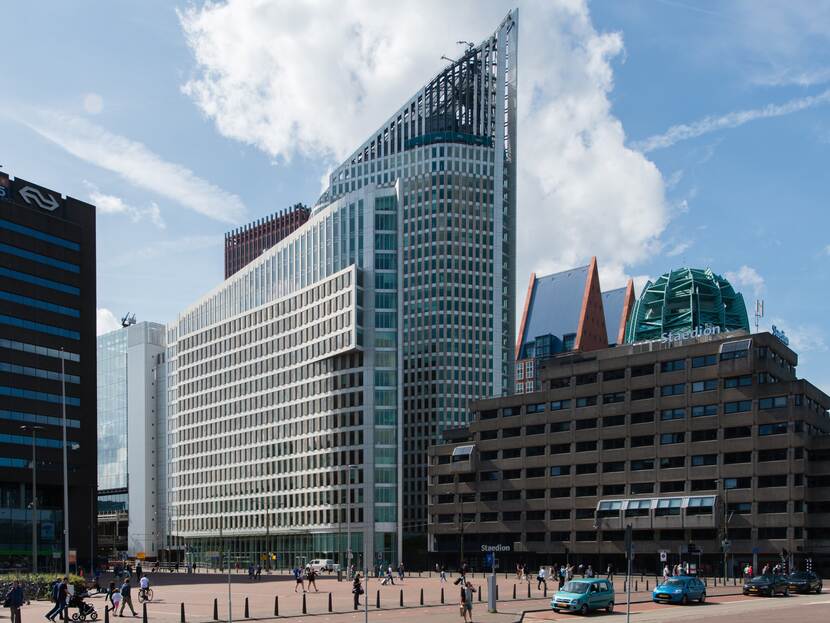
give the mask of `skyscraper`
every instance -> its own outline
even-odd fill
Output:
[[[57,568],[63,571],[67,555],[69,564],[90,567],[95,541],[96,441],[96,384],[95,380],[96,288],[95,207],[19,178],[13,179],[0,172],[0,519],[0,567],[32,566],[34,535],[37,539],[37,561],[39,570]],[[69,468],[66,473],[69,504],[64,504],[64,455]],[[65,553],[63,532],[68,528],[69,539]]]
[[[194,555],[206,559],[226,546],[234,556],[249,560],[271,551],[283,567],[314,555],[346,561],[349,548],[360,562],[401,560],[404,534],[424,535],[426,527],[427,448],[445,429],[465,424],[469,400],[509,392],[512,382],[514,326],[517,16],[514,10],[503,20],[496,32],[433,77],[335,170],[306,223],[185,311],[168,327],[170,471],[175,530],[186,539]]]

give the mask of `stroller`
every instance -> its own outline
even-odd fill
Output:
[[[83,621],[88,618],[93,621],[97,620],[98,614],[94,607],[83,599],[89,597],[89,593],[85,591],[71,596],[67,605],[68,608],[77,608],[77,612],[72,614],[71,617],[73,621]]]

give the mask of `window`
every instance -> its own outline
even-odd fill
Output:
[[[545,496],[545,489],[527,489],[525,495],[526,499],[543,499]]]
[[[565,453],[570,453],[570,443],[562,443],[560,444],[550,444],[550,455]]]
[[[765,528],[758,528],[758,539],[787,539],[787,527],[767,527]],[[812,529],[810,529],[811,533],[812,535]]]
[[[525,457],[542,456],[545,454],[545,448],[544,444],[539,446],[530,446],[525,449]]]
[[[685,456],[680,456],[678,457],[660,457],[660,468],[665,469],[681,467],[685,466]]]
[[[717,389],[718,383],[717,379],[706,379],[708,380],[697,381],[692,383],[692,392],[697,393],[707,391],[712,391]]]
[[[586,397],[581,397],[577,398],[575,403],[577,408],[585,407],[590,406],[595,406],[597,403],[597,396],[588,396]]]
[[[727,513],[729,514],[733,513],[738,514],[751,514],[752,510],[752,506],[751,502],[739,502],[735,503],[727,503]],[[730,528],[730,534],[732,531]]]
[[[785,501],[763,501],[758,503],[758,514],[779,513],[788,513],[787,502]]]
[[[650,494],[654,492],[654,482],[643,482],[639,483],[631,483],[631,494],[635,495],[638,494]]]
[[[511,428],[506,428],[502,430],[502,438],[508,438],[517,437],[521,435],[521,427],[513,427]]]
[[[593,531],[581,531],[579,530],[575,532],[575,541],[596,541],[597,537],[597,532]]]
[[[521,414],[521,407],[517,406],[512,407],[506,407],[502,409],[502,417],[508,417],[517,416]]]
[[[521,478],[521,469],[512,469],[510,470],[503,470],[503,479],[506,480],[517,479]]]
[[[777,408],[783,408],[787,406],[787,396],[777,396],[764,398],[759,399],[759,410],[765,410]]]
[[[630,417],[630,421],[632,425],[653,422],[654,420],[654,412],[648,411],[650,412],[640,412],[632,413]]]
[[[622,505],[622,501],[601,501],[597,507],[596,516],[597,518],[618,517]]]
[[[606,439],[602,440],[602,449],[605,450],[617,449],[625,447],[625,438],[615,438],[611,439]]]
[[[712,479],[700,479],[694,480],[694,478],[691,482],[691,491],[704,491],[713,490],[717,489],[717,484],[716,480]]]
[[[746,340],[734,341],[721,344],[720,360],[724,361],[744,358],[748,357],[749,350],[751,345],[751,340]]]
[[[536,413],[540,413],[545,411],[545,403],[535,403],[533,404],[528,404],[526,407],[526,413],[531,414]]]
[[[654,435],[642,435],[640,436],[634,436],[630,438],[630,447],[632,448],[639,447],[654,446]]]
[[[631,391],[631,401],[650,399],[654,397],[654,388],[650,387],[646,388],[636,389]]]
[[[531,468],[526,468],[526,478],[537,478],[544,477],[546,471],[545,467],[535,467]]]
[[[751,462],[752,458],[752,453],[749,451],[744,451],[740,452],[730,452],[724,453],[723,458],[723,464],[726,465],[730,464],[747,463]]]
[[[762,372],[758,374],[758,381],[757,379],[758,384],[773,384],[779,382],[778,378],[771,374],[766,372]]]
[[[661,387],[661,396],[666,397],[666,396],[683,395],[685,392],[685,383],[679,383],[675,384],[665,385]]]
[[[498,491],[483,491],[479,493],[480,499],[481,502],[490,501],[498,501]]]
[[[691,497],[688,501],[686,512],[687,515],[691,515],[712,514],[714,505],[715,497]],[[706,482],[704,481],[692,481],[694,491],[694,482]]]
[[[571,421],[564,421],[560,422],[552,422],[550,425],[550,433],[561,432],[565,432],[570,431],[571,425]]]
[[[595,515],[595,508],[577,508],[575,511],[575,519],[589,519],[589,518],[593,519]]]
[[[499,471],[481,471],[478,478],[482,481],[495,481],[499,479]]]
[[[507,448],[502,451],[502,458],[505,459],[519,458],[521,455],[521,448]]]
[[[570,408],[570,400],[562,400],[554,401],[550,403],[550,411],[556,411],[564,409]]]
[[[569,387],[571,383],[571,377],[561,377],[559,378],[554,378],[549,380],[549,389],[557,389]]]
[[[561,498],[570,497],[570,487],[557,487],[550,489],[550,498]]]
[[[546,424],[540,424],[538,425],[532,425],[526,427],[525,434],[529,436],[534,435],[544,434],[546,431]]]
[[[637,377],[654,374],[654,367],[652,363],[647,365],[636,366],[631,368],[631,377]]]
[[[570,509],[552,509],[549,511],[550,515],[550,520],[570,520]]]
[[[758,435],[763,436],[781,434],[787,433],[787,422],[778,423],[761,425],[758,428]]]
[[[725,489],[752,489],[752,478],[748,476],[742,478],[723,478],[723,485]]]
[[[489,450],[487,451],[483,451],[479,453],[480,459],[484,461],[497,460],[499,457],[499,450]]]
[[[677,371],[685,369],[685,359],[678,359],[674,360],[661,362],[661,372],[670,372]]]
[[[666,420],[683,419],[685,418],[685,410],[680,408],[675,409],[665,409],[661,411],[661,420],[666,421]]]
[[[554,531],[550,532],[550,542],[563,542],[567,543],[570,542],[570,531]]]
[[[480,521],[485,522],[498,522],[498,512],[481,512],[480,515]]]
[[[615,461],[611,462],[603,462],[603,473],[622,472],[625,470],[625,461]]]
[[[510,521],[521,521],[521,511],[506,511],[502,513],[503,521],[507,522]]]
[[[607,427],[620,426],[625,424],[625,415],[624,414],[620,415],[607,416],[603,417],[602,422],[603,427]]]
[[[596,496],[597,488],[596,486],[579,486],[575,488],[575,495],[578,497],[583,497]]]
[[[597,427],[597,419],[595,418],[588,419],[576,420],[576,430],[582,430],[589,429]]]
[[[614,392],[616,393],[604,394],[603,397],[603,404],[621,403],[625,401],[625,392]]]
[[[576,442],[575,447],[575,452],[593,451],[597,449],[597,441],[594,440],[590,441],[584,441]]]
[[[590,374],[576,375],[576,385],[579,386],[579,385],[592,384],[597,382],[597,373],[588,373]]]
[[[652,501],[648,499],[642,500],[629,500],[625,512],[625,516],[627,517],[648,516]]]
[[[588,463],[586,464],[576,464],[575,474],[589,474],[597,472],[597,463]]]
[[[510,490],[508,491],[503,491],[502,496],[502,501],[513,501],[521,499],[521,490]]]
[[[625,484],[609,484],[602,486],[602,495],[605,496],[619,495],[623,495],[625,490]]]
[[[717,454],[704,454],[700,455],[693,455],[691,458],[691,463],[692,467],[701,466],[717,465]]]
[[[724,439],[730,439],[737,438],[750,437],[752,433],[751,431],[751,427],[747,426],[738,426],[736,427],[730,427],[724,428]]]
[[[741,375],[743,376],[730,377],[724,378],[724,388],[727,389],[741,387],[752,386],[752,375]]]
[[[758,488],[781,487],[787,487],[787,474],[776,474],[774,475],[758,476]]]
[[[655,516],[675,516],[680,515],[682,504],[682,498],[665,498],[657,500],[657,506],[655,510]]]
[[[752,400],[742,400],[740,401],[728,402],[724,403],[724,413],[727,414],[742,412],[747,412],[752,410]]]
[[[714,416],[718,414],[718,404],[711,404],[709,405],[698,405],[692,407],[692,417]]]
[[[679,492],[683,492],[685,489],[685,481],[664,481],[660,483],[660,493]]]
[[[621,379],[625,379],[625,369],[610,370],[604,371],[602,374],[603,381],[609,381]]]
[[[532,511],[526,511],[526,520],[531,521],[544,521],[546,517],[546,512],[543,510],[536,510]],[[537,534],[535,533],[528,533],[528,540],[530,540],[530,534]],[[542,496],[544,498],[544,490]],[[541,539],[544,540],[544,538]]]
[[[675,432],[673,433],[664,433],[660,435],[660,441],[661,445],[668,445],[672,444],[683,443],[685,439],[685,434],[682,432]]]
[[[788,453],[787,448],[778,448],[776,449],[772,449],[760,450],[758,453],[758,458],[759,462],[786,460]]]
[[[492,430],[484,430],[480,432],[480,440],[490,440],[498,438],[498,429]]]
[[[718,436],[718,429],[704,429],[702,430],[698,430],[692,431],[691,441],[694,442],[708,441],[713,440],[717,440]]]
[[[717,356],[713,354],[705,355],[692,358],[692,368],[707,367],[705,366],[715,365],[717,362]]]
[[[630,462],[631,471],[638,471],[649,470],[654,469],[654,459],[650,458],[634,460]]]
[[[550,466],[550,476],[561,476],[570,474],[570,465],[563,465],[561,466]]]

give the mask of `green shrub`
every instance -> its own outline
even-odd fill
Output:
[[[47,600],[51,599],[51,586],[58,577],[63,577],[62,575],[51,573],[40,573],[36,574],[26,573],[18,573],[16,574],[9,573],[5,574],[0,574],[0,594],[5,595],[11,587],[13,582],[16,580],[20,581],[25,595],[28,600]],[[85,590],[86,585],[86,581],[83,577],[72,574],[69,574],[68,578],[76,593]]]

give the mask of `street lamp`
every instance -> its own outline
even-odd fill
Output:
[[[61,347],[61,397],[62,419],[62,443],[63,465],[63,490],[64,532],[64,552],[65,574],[68,578],[69,572],[69,525],[68,502],[68,475],[67,452],[67,431],[66,408],[65,375],[65,355],[63,347]]]
[[[37,502],[36,477],[36,435],[38,430],[43,430],[44,426],[34,425],[20,425],[22,431],[31,431],[32,439],[32,468],[33,472],[32,481],[32,568],[33,575],[37,573]]]

